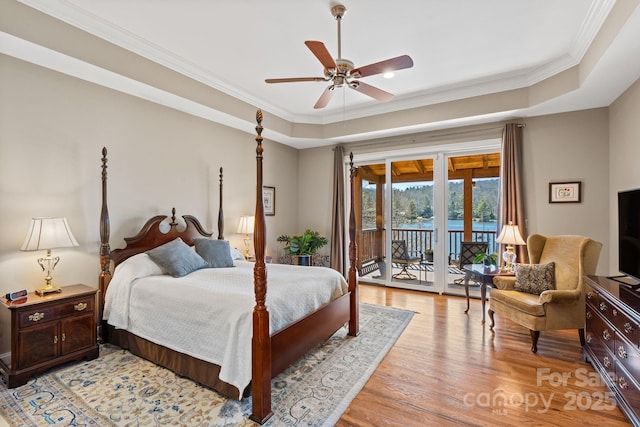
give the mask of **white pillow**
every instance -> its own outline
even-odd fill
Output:
[[[231,256],[233,260],[238,260],[245,261],[245,257],[244,256],[240,251],[235,248],[230,248],[230,250]]]

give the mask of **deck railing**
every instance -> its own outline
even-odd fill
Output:
[[[424,254],[425,250],[433,249],[434,245],[434,231],[422,229],[402,229],[394,228],[392,231],[392,240],[405,240],[407,243],[407,248],[410,253],[417,253]],[[380,259],[384,258],[384,244],[380,243],[384,241],[384,230],[368,229],[364,229],[359,244],[360,257],[358,258],[364,262],[370,260]],[[495,242],[496,236],[496,231],[472,231],[472,241],[487,242],[490,253],[499,252],[499,243]],[[447,238],[448,250],[449,254],[458,254],[460,251],[460,242],[463,241],[464,232],[461,230],[449,230]],[[378,254],[377,248],[382,248],[382,255]]]

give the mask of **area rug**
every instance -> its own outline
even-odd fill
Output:
[[[251,426],[258,425],[248,419],[251,412],[251,397],[239,401],[226,398],[211,390],[196,384],[114,346],[102,345],[99,359],[67,365],[39,376],[23,386],[8,390],[4,384],[0,384],[0,405],[2,415],[11,426],[158,426],[162,425],[183,426]],[[346,328],[342,328],[323,344],[274,379],[272,403],[274,415],[266,425],[273,426],[287,425],[328,426],[334,425],[363,386],[412,318],[414,312],[360,303],[360,334],[354,338],[346,337]]]

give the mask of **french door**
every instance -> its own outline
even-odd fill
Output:
[[[358,170],[356,182],[356,218],[359,259],[359,271],[362,281],[388,286],[433,292],[464,295],[464,275],[460,266],[455,265],[461,242],[474,239],[495,240],[495,231],[491,235],[491,222],[482,222],[487,231],[479,234],[473,230],[477,212],[473,215],[470,206],[479,205],[474,199],[475,182],[486,178],[491,184],[483,183],[483,198],[488,193],[487,186],[494,185],[492,192],[496,197],[482,203],[486,221],[491,221],[497,212],[497,192],[499,188],[499,177],[489,177],[499,171],[499,141],[485,142],[481,144],[459,144],[447,147],[451,151],[437,150],[398,154],[354,156],[354,162]],[[463,163],[468,170],[454,167]],[[488,163],[490,159],[497,161],[497,165]],[[472,287],[471,295],[479,292]],[[471,162],[481,162],[477,166]]]

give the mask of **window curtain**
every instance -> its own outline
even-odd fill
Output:
[[[330,244],[330,267],[346,276],[345,241],[345,203],[344,180],[344,149],[342,145],[337,145],[334,149],[333,205],[332,212],[332,222]]]
[[[522,129],[524,125],[515,123],[505,124],[502,136],[501,169],[501,178],[500,209],[498,219],[498,223],[500,227],[511,222],[517,226],[525,242],[527,238],[525,223],[522,182]],[[525,245],[516,245],[514,249],[517,256],[516,263],[528,263],[528,256]],[[501,229],[496,231],[500,233]]]

